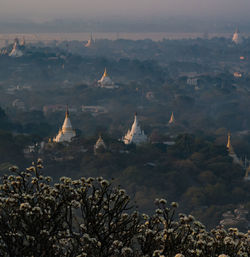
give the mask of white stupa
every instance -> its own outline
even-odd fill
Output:
[[[232,41],[232,42],[236,44],[240,44],[244,41],[243,40],[241,36],[238,28],[237,28],[233,36]]]
[[[19,57],[23,56],[23,52],[21,51],[19,47],[19,43],[18,40],[15,40],[12,51],[10,52],[9,56],[15,57]]]
[[[102,78],[99,80],[98,81],[98,85],[103,88],[114,89],[112,88],[117,88],[117,87],[108,75],[107,73],[107,69],[105,68]]]
[[[71,120],[70,122],[68,107],[67,108],[65,116],[65,119],[62,127],[59,131],[57,135],[53,140],[55,142],[71,142],[73,137],[77,136],[76,135],[76,132],[72,129]]]
[[[127,134],[122,139],[125,144],[130,144],[132,143],[137,144],[146,143],[147,141],[147,137],[144,133],[144,132],[140,127],[137,118],[137,114],[135,114],[134,121],[133,125],[132,126],[131,130],[128,130]]]
[[[92,47],[93,47],[95,42],[92,36],[92,32],[88,41],[85,45],[85,47],[91,48]]]

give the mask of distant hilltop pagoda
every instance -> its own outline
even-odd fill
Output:
[[[243,41],[239,31],[239,30],[238,26],[233,36],[232,41],[233,43],[237,44],[241,44]]]
[[[100,136],[102,135],[100,135],[95,145],[94,146],[94,151],[95,155],[98,151],[103,151],[107,149],[107,147],[102,137]]]
[[[231,133],[229,132],[228,134],[227,147],[229,155],[233,160],[234,163],[243,166],[243,163],[242,162],[238,157],[234,151],[233,147],[231,143]]]
[[[168,123],[169,125],[173,125],[176,124],[176,121],[174,117],[174,113],[172,112],[170,119]]]
[[[102,78],[99,80],[98,81],[98,85],[103,88],[107,88],[110,89],[117,88],[114,83],[108,75],[107,73],[107,69],[105,68]]]
[[[76,133],[72,128],[71,122],[69,116],[68,105],[67,107],[65,117],[65,119],[62,127],[59,131],[57,135],[53,140],[55,142],[71,142],[73,137],[77,136],[76,135]]]
[[[131,130],[128,130],[127,134],[123,137],[123,142],[126,144],[130,144],[132,143],[137,144],[146,143],[147,141],[147,136],[145,135],[143,130],[141,130],[140,126],[137,119],[137,114],[135,114],[134,121],[133,125],[132,126]]]
[[[9,55],[9,56],[14,57],[19,57],[23,56],[23,53],[20,49],[19,40],[17,39],[16,38],[12,49]]]
[[[85,45],[85,47],[90,48],[94,46],[95,42],[93,38],[92,34],[92,32],[88,41]]]

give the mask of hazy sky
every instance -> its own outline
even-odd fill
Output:
[[[247,18],[250,10],[250,0],[0,0],[0,18],[7,18],[11,19],[18,18],[22,18],[36,20],[44,20],[58,18],[77,18],[116,17],[147,17],[151,19],[155,17],[170,17],[183,15],[186,17],[222,17],[229,20]]]

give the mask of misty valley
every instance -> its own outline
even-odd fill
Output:
[[[246,234],[250,227],[250,38],[242,38],[237,29],[232,38],[202,36],[194,39],[163,40],[96,39],[91,33],[88,42],[75,40],[27,41],[23,38],[17,38],[1,48],[0,63],[0,174],[2,178],[0,194],[2,200],[8,194],[19,194],[18,188],[30,188],[27,194],[35,193],[39,203],[40,192],[45,192],[47,202],[40,205],[52,210],[57,203],[58,191],[62,197],[58,206],[64,206],[70,197],[70,206],[78,211],[69,214],[65,208],[54,214],[63,213],[65,221],[57,220],[60,231],[64,231],[60,224],[65,224],[73,241],[54,247],[53,254],[40,250],[41,256],[176,256],[220,256],[246,256],[249,252],[249,235],[242,245],[233,247],[215,242],[218,246],[213,254],[209,247],[199,248],[199,244],[187,245],[184,252],[178,237],[184,238],[184,232],[195,237],[197,231],[215,228],[223,229],[236,228]],[[132,227],[129,232],[123,227],[124,234],[119,235],[125,246],[110,241],[109,235],[113,234],[103,225],[103,237],[95,231],[106,222],[106,214],[100,218],[95,212],[97,208],[114,208],[118,202],[126,209],[128,199],[135,210],[152,216],[145,218],[145,227],[137,230],[150,229],[156,231],[165,228],[162,238],[168,238],[168,233],[177,233],[172,245],[164,246],[153,237],[151,244],[147,233],[135,244],[139,251],[133,253],[129,249],[133,236],[130,232],[140,223],[138,217],[128,210],[129,216],[120,217],[119,211],[113,219]],[[38,256],[36,251],[31,255],[25,249],[32,249],[32,240],[27,238],[16,248],[22,255],[13,252],[3,256]],[[93,233],[93,238],[80,239],[75,233],[74,226],[78,227],[73,219],[67,220],[75,213],[79,220],[83,235]],[[191,214],[182,216],[178,224],[170,218],[177,206],[178,201],[178,212]],[[0,206],[8,206],[6,217],[11,214],[16,202],[1,201]],[[31,210],[29,206],[24,204],[18,210],[26,223],[24,213]],[[70,255],[69,250],[79,247],[86,255]],[[44,239],[41,233],[41,249],[46,249]],[[0,215],[0,228],[4,227],[4,217]],[[31,180],[29,173],[36,174],[38,180]],[[224,240],[224,229],[216,232]],[[192,216],[206,226],[194,222]],[[227,237],[237,233],[233,229]],[[85,187],[86,195],[81,190],[81,185]],[[153,217],[157,205],[158,215]],[[116,213],[118,207],[107,214]],[[51,186],[50,176],[56,188]],[[90,216],[97,215],[95,222]],[[19,177],[10,177],[13,172]],[[92,223],[93,231],[87,226]],[[236,255],[240,251],[246,255]],[[32,210],[35,214],[41,210]],[[156,220],[162,220],[160,226]],[[245,252],[240,247],[244,245]]]

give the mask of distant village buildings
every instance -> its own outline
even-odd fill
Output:
[[[12,103],[12,107],[13,107],[19,110],[23,110],[24,111],[26,109],[25,104],[22,100],[18,99],[15,99]]]
[[[248,218],[247,217],[249,212],[248,211],[243,205],[240,205],[239,208],[235,209],[232,213],[232,211],[228,211],[222,214],[223,219],[219,223],[227,228],[239,226],[245,229],[249,229],[250,227],[250,222]]]
[[[49,113],[57,112],[61,112],[65,110],[66,106],[67,105],[61,104],[57,104],[53,105],[47,105],[43,106],[43,112],[46,116]],[[75,113],[77,112],[77,108],[73,107],[69,107],[71,108],[68,108],[68,110],[71,114],[73,112]]]
[[[187,80],[187,84],[193,86],[197,86],[198,84],[198,78],[196,77],[188,77]]]
[[[105,107],[101,106],[93,105],[95,106],[83,105],[81,107],[81,111],[84,112],[90,113],[94,116],[96,116],[102,114],[108,113],[108,111]]]

